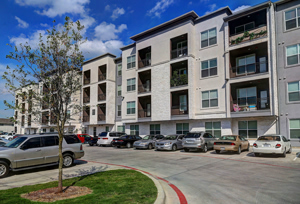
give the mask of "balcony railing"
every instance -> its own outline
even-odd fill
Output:
[[[90,84],[90,78],[86,78],[85,80],[84,78],[84,85],[89,84]]]
[[[103,114],[98,114],[98,121],[105,121],[106,119],[105,115]]]
[[[242,33],[236,34],[234,34],[230,35],[229,40],[229,44],[232,45],[238,44],[242,42],[248,41],[268,35],[267,34],[267,26],[260,26],[255,28],[254,28],[251,30],[246,31]]]
[[[151,66],[151,59],[141,59],[143,60],[139,60],[138,65],[139,68],[148,67],[146,66]]]
[[[90,97],[84,97],[83,99],[83,103],[89,103],[90,101]]]
[[[143,85],[139,85],[138,88],[138,93],[152,92],[151,91],[151,85],[149,84],[141,84]]]
[[[171,87],[180,86],[187,85],[188,83],[188,76],[187,74],[183,74],[179,75],[175,74],[177,75],[173,75],[170,80],[170,83]]]
[[[182,105],[178,106],[172,106],[171,109],[171,115],[183,115],[188,114],[188,109],[187,105]]]
[[[90,116],[83,116],[83,122],[89,122]]]
[[[243,76],[251,75],[255,74],[268,72],[268,63],[266,62],[257,62],[259,63],[254,63],[241,66],[236,67],[232,67],[230,68],[231,74],[231,78],[233,78]]]
[[[104,94],[98,94],[98,101],[101,101],[106,100],[106,95]]]
[[[151,116],[151,110],[147,109],[139,109],[138,112],[138,118],[152,117]]]
[[[231,101],[231,112],[239,112],[254,111],[261,110],[270,109],[270,100],[267,96],[266,98],[244,98],[236,100]]]
[[[99,74],[98,77],[98,81],[106,80],[106,74]]]
[[[172,50],[171,51],[171,59],[172,59],[184,56],[188,54],[188,51],[187,46],[185,47],[180,48]]]

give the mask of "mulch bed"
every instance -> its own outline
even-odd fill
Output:
[[[67,199],[74,198],[90,194],[93,192],[92,190],[86,187],[74,186],[69,186],[66,191],[61,193],[57,193],[57,191],[58,187],[43,189],[36,191],[24,194],[21,195],[22,198],[24,198],[28,199],[32,201],[47,202],[54,202],[59,200],[63,200]],[[63,187],[64,190],[67,187]]]

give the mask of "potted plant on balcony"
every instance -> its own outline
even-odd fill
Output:
[[[174,71],[172,76],[171,78],[171,82],[170,82],[172,87],[176,86],[185,85],[188,83],[188,78],[186,74],[180,74],[179,76],[178,71]]]

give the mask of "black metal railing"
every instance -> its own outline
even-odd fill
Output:
[[[170,80],[170,86],[173,87],[187,85],[188,83],[188,75],[186,74],[182,74],[180,75],[173,75]]]
[[[243,76],[251,75],[255,74],[268,72],[268,63],[266,62],[256,62],[258,63],[254,63],[241,66],[233,67],[230,68],[231,74],[231,78],[233,78]]]
[[[243,98],[236,100],[231,101],[231,112],[237,112],[254,111],[268,109],[270,109],[270,99],[269,97],[261,98],[250,97],[248,98]]]
[[[104,94],[98,94],[98,101],[106,100],[106,95]]]
[[[177,58],[180,57],[185,56],[189,53],[188,52],[187,46],[185,47],[184,47],[176,49],[171,50],[171,59]]]
[[[98,77],[98,81],[106,80],[106,73],[102,74],[99,74]]]
[[[183,115],[188,114],[188,106],[184,104],[177,106],[172,106],[171,109],[171,115]]]
[[[138,88],[138,93],[152,92],[151,91],[151,84],[141,84],[143,85],[139,85]]]
[[[90,116],[83,116],[83,122],[89,122]]]
[[[83,99],[83,103],[89,103],[90,101],[90,97],[84,97]]]
[[[142,59],[138,61],[138,67],[141,68],[149,66],[151,66],[151,59]]]
[[[105,121],[106,119],[106,118],[105,114],[98,114],[98,121]]]
[[[84,78],[84,85],[89,84],[90,84],[90,78],[86,78],[85,80]]]
[[[152,117],[151,116],[151,110],[147,109],[139,109],[138,112],[138,118]]]

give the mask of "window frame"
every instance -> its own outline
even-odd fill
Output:
[[[284,11],[284,16],[283,14],[284,18],[284,27],[285,31],[289,31],[295,29],[300,28],[300,22],[299,24],[300,19],[299,21],[300,17],[300,7],[297,6],[297,7]],[[295,19],[296,21],[296,27],[291,28],[287,29],[286,25],[287,19],[286,21],[286,13],[292,11],[292,10],[296,10],[295,17],[296,18],[290,19],[288,21],[294,20]],[[299,16],[298,13],[298,8],[299,10]]]
[[[205,132],[212,134],[214,137],[219,138],[222,136],[222,128],[221,124],[222,125],[221,121],[212,121],[210,122],[205,122]],[[214,127],[214,123],[220,123],[220,129],[215,129]],[[207,123],[211,123],[211,127],[212,127],[211,129],[207,129],[206,126]],[[215,135],[215,131],[220,131],[220,137],[219,137]]]
[[[127,59],[127,69],[135,68],[136,64],[136,55],[134,54],[135,55],[128,56]],[[129,61],[130,58],[130,62]],[[129,66],[130,63],[130,67]],[[135,60],[132,60],[133,59]]]
[[[154,135],[161,134],[161,129],[160,126],[161,128],[160,124],[150,124],[150,135]],[[151,128],[152,127],[154,128]]]
[[[209,47],[213,45],[216,45],[218,43],[217,38],[217,27],[216,27],[200,32],[200,47],[201,49]],[[202,41],[205,41],[203,40],[202,39],[202,33],[204,33],[207,32],[207,37],[208,35],[207,39],[204,39],[208,41],[207,46],[202,47]],[[216,31],[216,35],[214,37],[210,37],[209,35],[209,31],[213,30],[214,28]],[[215,37],[216,39],[216,43],[212,44],[209,43],[210,39]]]
[[[201,78],[205,78],[215,76],[219,75],[218,74],[218,61],[217,57],[215,58],[210,59],[202,61],[201,62]],[[217,71],[215,75],[211,75],[210,73],[211,71],[209,70],[216,68]],[[216,60],[216,65],[215,67],[211,67],[210,64],[212,60]],[[203,76],[203,73],[202,72],[206,70],[208,70],[208,74],[209,72],[208,76]],[[206,63],[204,62],[208,62],[208,67],[204,69],[203,68],[203,63]]]
[[[245,68],[245,73],[243,73],[239,74],[237,70],[236,71],[236,76],[247,75],[247,74],[251,74],[256,72],[256,54],[254,53],[252,54],[239,57],[236,58],[236,70],[239,66],[240,67],[238,64],[238,60],[244,58],[245,60],[245,66],[244,64]],[[248,72],[246,66],[249,65],[254,64],[252,63],[247,64],[246,62],[247,58],[252,57],[254,56],[254,60],[255,70],[254,72]]]
[[[235,27],[235,35],[246,32],[247,31],[255,29],[255,23],[256,22],[252,21],[251,22],[238,26]],[[245,26],[249,24],[250,24],[253,23],[253,28],[248,30],[245,29]],[[241,27],[243,26],[244,28],[243,32],[239,32],[239,33],[236,32],[236,28]]]
[[[292,66],[296,66],[300,64],[300,43],[296,43],[298,44],[293,44],[285,47],[285,61],[286,61],[285,63],[286,67]],[[290,47],[294,46],[296,45],[297,47],[297,54],[288,56],[287,51],[289,46]],[[288,57],[292,57],[290,56],[298,56],[297,59],[298,59],[298,63],[294,64],[288,64]]]
[[[122,106],[121,105],[117,105],[117,117],[121,117],[122,115]]]
[[[122,96],[122,85],[117,85],[117,96]]]
[[[136,78],[129,78],[131,79],[127,79],[127,92],[131,92],[136,90]],[[134,80],[134,85],[133,83]]]
[[[286,102],[291,103],[296,103],[300,102],[300,80],[298,81],[292,81],[287,83],[287,99],[288,101]],[[289,91],[289,84],[292,83],[296,83],[294,82],[298,82],[298,91],[294,91],[290,92]],[[292,93],[297,93],[298,92],[299,94],[299,100],[295,101],[290,101],[290,99],[289,94]]]
[[[247,139],[256,138],[258,137],[258,124],[257,120],[242,120],[243,121],[238,121],[238,135],[239,135]],[[240,129],[239,124],[239,122],[247,122],[247,127],[246,129]],[[256,129],[249,129],[249,122],[253,122],[254,121],[256,122]],[[256,137],[249,137],[249,131],[254,131],[252,130],[256,130]],[[247,132],[247,136],[244,136],[240,134],[240,131],[242,130],[246,130]]]
[[[290,124],[291,120],[299,120],[300,123],[300,118],[290,118],[288,123],[289,127],[288,126],[289,130],[289,139],[297,139],[298,141],[299,137],[300,136],[296,137],[291,137],[291,130],[300,130],[300,126],[299,128],[291,128],[291,122]]]
[[[138,135],[139,137],[139,125],[130,125],[130,135]]]
[[[176,134],[185,134],[189,132],[189,127],[189,123],[176,123]],[[188,124],[187,125],[188,128],[186,129],[184,129],[184,124]],[[178,126],[180,126],[182,127],[178,129]]]
[[[122,76],[122,63],[118,63],[120,64],[117,64],[117,74],[118,78],[120,76]]]
[[[209,90],[203,91],[201,93],[201,105],[202,109],[210,108],[214,108],[219,107],[218,97],[219,93],[218,95],[218,89],[211,89],[213,90]],[[216,98],[212,98],[210,97],[211,93],[210,92],[212,91],[217,91],[217,96]],[[208,100],[209,102],[209,106],[207,107],[203,107],[203,102],[204,100]],[[209,95],[208,99],[203,99],[203,94],[204,92],[208,92],[209,94]],[[211,106],[211,100],[214,100],[217,99],[217,105],[215,106]]]
[[[126,107],[127,111],[126,113],[129,115],[131,115],[136,114],[136,110],[134,109],[136,109],[135,105],[136,107],[135,101],[129,101],[126,103],[127,105]],[[132,104],[134,105],[130,105],[128,104]],[[128,105],[131,106],[129,107],[128,108]],[[131,107],[132,106],[134,106],[134,108]]]
[[[117,126],[117,132],[125,133],[125,126],[123,125],[119,126]],[[119,128],[123,128],[122,129],[120,132]]]

